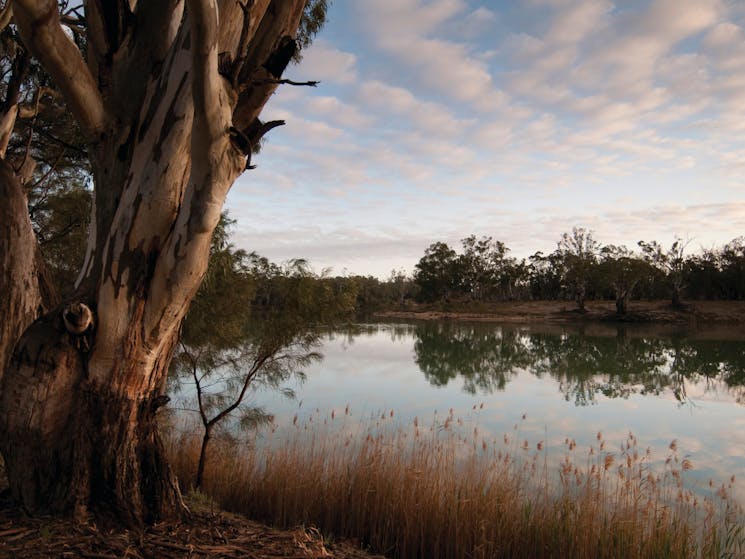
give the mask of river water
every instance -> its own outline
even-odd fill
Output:
[[[596,324],[581,326],[559,325],[504,325],[488,323],[426,322],[362,324],[355,329],[326,335],[320,348],[323,360],[305,369],[306,381],[290,383],[297,395],[293,401],[273,391],[255,392],[251,403],[262,406],[275,415],[273,440],[281,439],[282,428],[297,420],[345,415],[345,422],[367,422],[383,416],[405,427],[414,421],[436,423],[452,414],[470,429],[471,425],[495,440],[506,435],[534,447],[539,443],[559,459],[570,438],[581,448],[595,444],[600,432],[610,448],[619,447],[632,432],[643,448],[650,448],[659,465],[671,454],[670,445],[675,440],[678,458],[691,460],[694,468],[688,475],[694,486],[707,487],[710,479],[719,484],[736,474],[735,494],[742,504],[745,500],[745,336],[737,330],[720,327],[706,330]]]
[[[262,406],[275,415],[273,440],[281,439],[282,429],[295,421],[345,415],[345,421],[363,423],[383,416],[405,427],[415,421],[437,425],[452,413],[462,424],[496,440],[507,435],[534,448],[539,443],[559,458],[570,438],[581,448],[596,444],[599,431],[610,448],[621,446],[631,431],[643,448],[649,447],[661,468],[675,440],[678,458],[692,461],[691,484],[704,490],[711,478],[716,484],[736,475],[735,496],[745,504],[745,334],[735,329],[720,327],[702,330],[597,324],[581,326],[557,325],[504,325],[488,323],[425,322],[359,324],[355,329],[327,334],[319,349],[324,359],[306,368],[306,381],[289,383],[296,393],[295,400],[281,396],[277,391],[256,391],[250,403]]]

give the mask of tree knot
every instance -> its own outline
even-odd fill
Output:
[[[86,352],[90,350],[92,334],[95,326],[95,322],[93,312],[86,304],[78,301],[69,303],[64,306],[62,312],[62,318],[65,328],[71,336],[74,345],[80,350]]]

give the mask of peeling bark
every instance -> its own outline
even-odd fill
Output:
[[[302,14],[304,0],[258,0],[240,4],[235,0],[167,0],[163,2],[85,1],[89,37],[87,61],[61,29],[55,3],[47,0],[14,0],[13,8],[23,41],[54,78],[82,128],[88,133],[95,187],[94,213],[84,266],[72,301],[53,307],[40,286],[36,247],[20,187],[11,167],[0,159],[0,229],[0,256],[5,264],[0,288],[15,289],[2,301],[9,319],[0,331],[0,355],[5,373],[0,384],[0,444],[14,497],[28,510],[111,518],[130,525],[152,522],[183,510],[177,485],[166,462],[155,422],[179,326],[206,270],[211,237],[230,186],[245,168],[245,156],[231,144],[230,127],[246,128],[254,122],[277,85],[276,78]],[[232,61],[235,80],[220,73],[220,53]],[[83,328],[83,307],[91,310],[93,322]]]
[[[50,280],[47,275],[28,214],[26,197],[14,171],[8,162],[0,158],[0,295],[0,314],[3,318],[3,325],[0,331],[0,380],[1,381],[19,334],[25,330],[38,316],[50,308],[56,302],[56,294]]]

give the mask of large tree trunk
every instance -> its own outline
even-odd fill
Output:
[[[0,315],[4,324],[0,331],[0,383],[19,333],[24,331],[36,317],[54,304],[56,297],[53,286],[47,276],[28,213],[26,197],[14,170],[6,160],[0,158]]]
[[[16,296],[19,316],[11,326],[5,325],[1,342],[8,347],[20,337],[0,385],[0,446],[14,497],[30,512],[92,513],[136,525],[180,512],[179,488],[165,460],[156,422],[179,325],[206,269],[211,237],[228,190],[246,166],[246,154],[262,129],[258,116],[294,50],[289,38],[296,30],[304,4],[303,0],[254,0],[244,10],[236,0],[219,1],[209,0],[187,0],[185,18],[183,1],[137,2],[133,12],[129,2],[86,1],[89,58],[87,66],[60,26],[54,3],[37,0],[16,0],[13,4],[17,24],[28,47],[54,77],[90,141],[95,183],[95,206],[86,258],[74,299],[44,315],[44,306],[29,311],[30,297]],[[3,243],[3,259],[14,251]],[[21,335],[25,326],[36,316],[41,316]],[[21,243],[30,251],[33,239]]]

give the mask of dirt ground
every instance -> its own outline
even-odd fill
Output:
[[[616,315],[615,303],[611,301],[591,301],[586,303],[586,313],[579,312],[572,301],[521,301],[498,303],[473,303],[454,305],[427,305],[414,306],[401,310],[376,313],[374,317],[385,319],[446,320],[528,323],[535,322],[592,322],[596,321],[615,322],[700,324],[745,324],[745,301],[704,301],[686,302],[682,309],[674,309],[668,301],[633,301],[629,303],[627,315],[620,317]]]
[[[183,521],[162,523],[147,529],[141,533],[132,531],[99,529],[93,524],[79,524],[56,518],[28,518],[10,501],[7,494],[0,495],[0,558],[37,559],[59,558],[110,559],[126,558],[141,559],[207,558],[282,559],[386,559],[381,556],[370,555],[345,542],[327,542],[314,528],[298,528],[294,530],[276,530],[232,514],[211,510],[209,506],[190,504],[192,512],[191,518]]]

